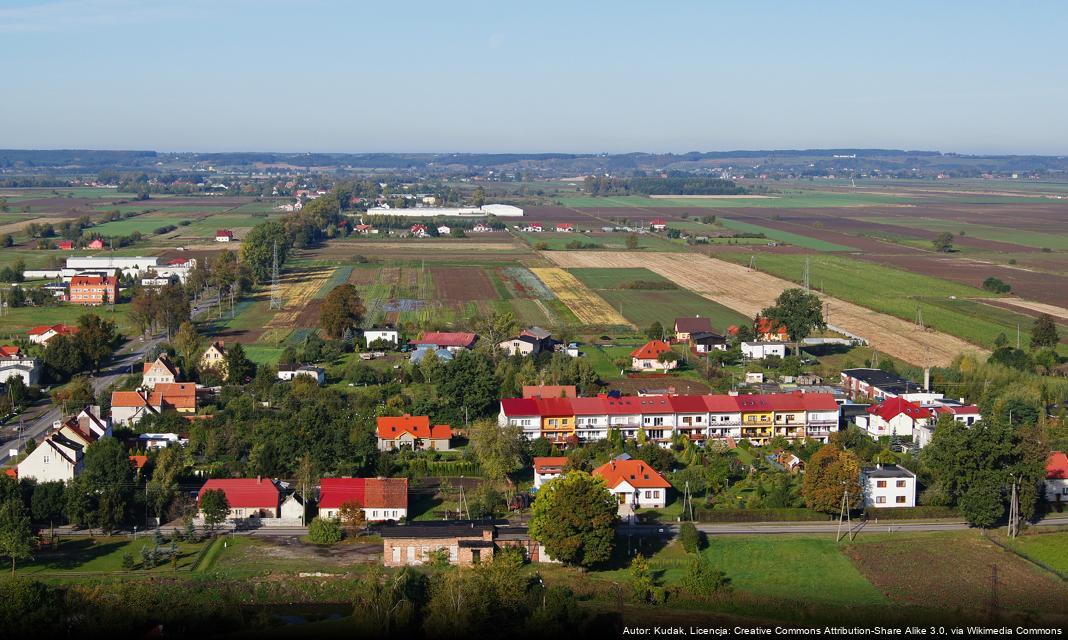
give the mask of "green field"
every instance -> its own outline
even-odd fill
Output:
[[[667,282],[665,278],[649,270],[640,268],[622,269],[577,268],[568,270],[603,298],[633,324],[639,327],[647,327],[657,321],[670,330],[676,317],[697,316],[709,317],[715,329],[723,333],[729,326],[749,322],[746,317],[728,308],[685,289],[653,290],[627,289],[620,288],[621,284],[632,281]]]
[[[609,196],[601,197],[581,196],[560,198],[559,202],[564,206],[578,208],[605,208],[616,207],[659,208],[663,207],[705,209],[730,208],[799,208],[832,207],[891,204],[906,202],[915,199],[904,196],[892,196],[877,194],[825,192],[804,190],[798,190],[775,195],[768,198],[651,198],[644,196]]]
[[[793,245],[821,251],[835,252],[840,251],[854,251],[855,249],[810,237],[785,231],[765,227],[744,222],[721,218],[720,222],[727,228],[738,232],[757,233],[762,233],[768,238]]]
[[[1057,532],[1029,533],[1012,540],[1006,540],[1005,543],[1011,548],[1025,556],[1049,566],[1063,575],[1068,575],[1068,532],[1064,531]]]
[[[122,572],[123,555],[129,554],[135,562],[134,574],[166,574],[174,571],[170,562],[148,569],[141,566],[141,547],[152,549],[155,545],[152,536],[141,536],[135,540],[127,536],[93,538],[83,537],[63,539],[58,550],[43,550],[35,552],[33,560],[23,563],[17,567],[17,573],[43,577],[52,573],[75,572]],[[205,546],[206,542],[194,543],[180,542],[178,546],[179,559],[177,565],[178,570],[189,570],[195,562],[198,554]],[[169,541],[159,547],[164,550],[169,550]]]
[[[949,232],[956,236],[964,230],[965,236],[1038,248],[1048,248],[1056,250],[1068,250],[1068,232],[1062,233],[1016,229],[1010,226],[990,226],[949,220],[914,217],[883,216],[876,219],[879,223],[937,232]],[[860,216],[852,216],[859,220],[870,220]]]
[[[917,310],[921,309],[924,326],[956,336],[978,345],[991,348],[998,334],[1017,331],[1014,323],[1011,327],[998,323],[998,315],[993,313],[978,317],[942,304],[952,296],[958,298],[989,298],[996,297],[984,291],[946,280],[899,270],[838,255],[821,255],[761,254],[754,262],[755,269],[795,282],[801,282],[806,260],[810,260],[810,281],[814,287],[832,296],[911,321],[917,321]],[[749,265],[750,254],[720,253],[716,258]],[[934,297],[943,299],[937,305],[930,302]],[[835,321],[832,307],[830,322]]]
[[[624,251],[628,250],[626,246],[627,237],[631,234],[623,233],[601,234],[593,235],[581,233],[532,233],[516,232],[517,236],[533,247],[543,243],[547,250],[569,250],[567,244],[574,242],[598,245],[588,250],[601,250]],[[638,234],[638,250],[662,252],[677,252],[687,250],[685,245],[655,234]]]
[[[93,227],[91,231],[99,233],[106,237],[129,235],[136,231],[144,235],[151,235],[155,229],[166,226],[176,226],[187,218],[178,216],[157,214],[145,214],[121,220],[106,223]]]
[[[20,307],[5,310],[5,314],[0,317],[0,337],[13,338],[24,335],[26,331],[35,326],[63,323],[71,325],[76,324],[79,317],[87,313],[99,315],[116,323],[119,332],[128,336],[133,335],[135,330],[129,322],[127,314],[130,304],[98,307],[87,307],[62,303],[56,306],[33,308],[35,307]]]

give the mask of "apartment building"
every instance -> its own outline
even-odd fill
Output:
[[[69,287],[69,301],[74,304],[97,306],[116,302],[118,298],[118,282],[115,276],[110,277],[87,275],[76,275],[71,279]]]

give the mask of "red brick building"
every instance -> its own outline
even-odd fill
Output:
[[[102,305],[117,302],[118,296],[118,282],[116,277],[90,276],[74,276],[71,280],[69,288],[69,301],[74,304],[87,305]]]

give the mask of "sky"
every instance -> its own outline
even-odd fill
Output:
[[[1060,1],[1017,3],[971,0],[860,2],[728,0],[532,2],[261,0],[0,0],[0,148],[151,149],[161,151],[469,152],[674,152],[755,149],[878,147],[981,153],[1068,154],[1068,3]]]

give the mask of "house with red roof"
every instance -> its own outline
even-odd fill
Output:
[[[569,459],[564,456],[555,456],[551,457],[533,457],[534,477],[534,488],[538,489],[546,482],[563,476],[569,463]]]
[[[574,231],[574,226],[570,223],[556,223],[555,228],[555,232],[562,232],[569,233]]]
[[[543,231],[543,227],[542,223],[538,222],[529,222],[521,228],[522,231],[532,233],[539,233]]]
[[[10,345],[0,345],[0,358],[18,358],[20,353],[20,348],[16,346]]]
[[[407,517],[408,501],[408,480],[404,478],[323,478],[320,485],[319,504],[319,516],[325,518],[338,518],[342,505],[352,502],[361,506],[368,522],[401,521]]]
[[[666,230],[667,226],[667,220],[658,217],[651,220],[650,223],[650,228],[654,231],[662,231]]]
[[[177,382],[180,375],[180,369],[173,363],[164,352],[153,362],[143,364],[142,388],[154,389],[157,384],[162,383],[173,383]]]
[[[34,327],[29,330],[28,335],[29,341],[34,344],[45,344],[53,338],[59,335],[72,335],[78,332],[78,328],[61,323],[54,325],[43,325]]]
[[[421,223],[417,223],[412,225],[410,229],[411,235],[418,238],[422,238],[429,237],[429,230],[427,226]]]
[[[1056,502],[1068,502],[1068,455],[1062,451],[1052,451],[1047,460],[1045,482],[1045,496],[1047,501]]]
[[[57,249],[62,250],[67,250],[65,251],[73,250],[74,246],[73,242],[69,240],[64,240],[57,243]]]
[[[932,410],[899,397],[886,399],[882,402],[867,409],[867,416],[857,416],[857,425],[866,430],[869,435],[874,438],[885,436],[913,437],[915,429],[920,426],[925,426],[936,419]]]
[[[225,229],[216,230],[215,237],[216,242],[228,243],[234,241],[234,235],[233,231]]]
[[[631,352],[632,364],[632,369],[640,371],[645,370],[658,370],[665,371],[675,369],[678,364],[677,360],[672,360],[660,361],[660,355],[673,351],[668,343],[661,340],[651,340],[641,347]]]
[[[103,240],[99,239],[94,239],[86,245],[88,249],[101,250],[105,247]]]
[[[258,519],[275,519],[280,517],[281,491],[271,479],[258,478],[209,479],[198,492],[198,504],[208,490],[221,490],[226,496],[230,509],[229,520]],[[203,517],[202,512],[199,517]]]
[[[672,486],[664,477],[642,460],[630,459],[624,454],[595,469],[591,475],[601,478],[619,502],[619,516],[624,517],[631,517],[635,508],[662,508],[666,506],[668,492]]]
[[[469,332],[423,332],[419,339],[410,341],[410,344],[419,347],[438,349],[445,349],[454,353],[466,349],[470,349],[474,344],[477,339],[477,334]]]
[[[756,318],[755,326],[754,328],[757,340],[761,342],[776,341],[785,342],[789,340],[789,333],[786,327],[775,321],[761,316]]]
[[[412,450],[432,450],[445,451],[451,448],[452,429],[449,425],[431,425],[428,416],[412,416],[407,413],[402,416],[379,416],[376,421],[377,425],[378,447],[381,451],[397,450],[403,448],[408,448]]]

